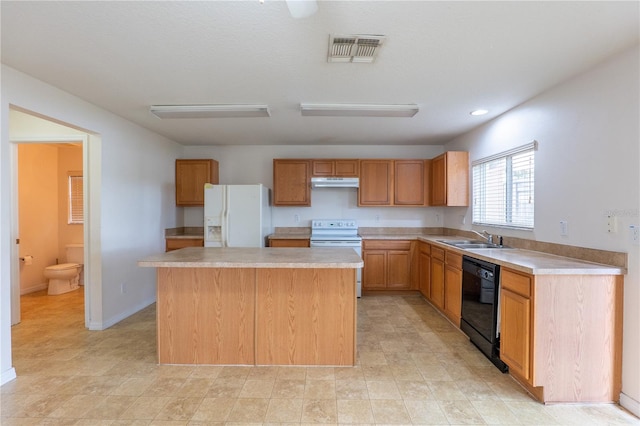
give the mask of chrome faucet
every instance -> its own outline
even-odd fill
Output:
[[[486,240],[489,244],[493,244],[493,235],[489,233],[485,230],[482,231],[482,233],[473,230],[470,231],[478,235]]]

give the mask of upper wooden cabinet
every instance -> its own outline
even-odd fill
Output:
[[[426,180],[425,167],[425,160],[394,160],[394,187],[394,191],[393,204],[407,206],[425,206],[427,201],[425,187]]]
[[[392,194],[393,164],[392,160],[360,160],[360,178],[358,194],[358,206],[388,206],[392,205]]]
[[[278,206],[311,206],[310,182],[311,160],[305,160],[273,159],[273,205]]]
[[[319,160],[311,160],[312,168],[312,177],[359,177],[359,161],[356,159],[323,159]]]
[[[456,151],[449,151],[431,160],[431,205],[436,206],[469,206],[469,157],[468,152]]]
[[[176,204],[179,206],[204,206],[204,183],[219,184],[219,177],[218,162],[211,159],[177,159],[175,165]]]
[[[426,173],[428,160],[382,160],[360,160],[360,183],[358,205],[363,206],[427,206]]]

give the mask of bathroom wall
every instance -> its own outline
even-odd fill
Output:
[[[65,249],[67,244],[81,244],[84,240],[83,224],[68,224],[68,172],[73,171],[78,171],[82,172],[83,158],[82,147],[79,145],[62,145],[58,146],[58,191],[59,197],[58,208],[58,251],[61,263],[68,261],[65,256]]]
[[[66,178],[68,170],[82,170],[82,148],[72,146],[61,146],[57,144],[40,144],[24,143],[18,145],[18,190],[20,241],[20,256],[33,255],[33,262],[30,266],[21,261],[20,270],[20,293],[25,294],[40,290],[46,289],[47,283],[43,273],[45,267],[55,264],[58,259],[61,264],[65,261],[65,245],[69,243],[81,243],[83,239],[83,225],[67,225],[66,194]]]

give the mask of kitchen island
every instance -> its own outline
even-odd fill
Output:
[[[301,250],[294,248],[209,248],[189,247],[149,257],[138,262],[139,267],[157,267],[157,327],[158,359],[160,364],[287,365],[322,365],[349,366],[356,364],[356,269],[363,266],[362,260],[352,248],[317,248]]]

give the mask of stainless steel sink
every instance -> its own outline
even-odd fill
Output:
[[[480,249],[484,248],[499,249],[510,248],[502,245],[488,243],[480,240],[438,240],[438,241],[458,248],[465,249]]]

